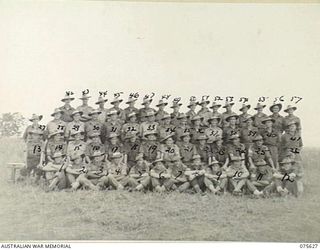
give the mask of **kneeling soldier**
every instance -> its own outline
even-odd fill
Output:
[[[228,182],[229,182],[234,195],[242,194],[242,190],[246,183],[249,173],[247,169],[244,164],[244,159],[238,156],[235,156],[231,158],[231,165],[226,169],[226,173],[228,178]]]
[[[152,167],[150,171],[151,180],[152,186],[155,191],[160,192],[169,191],[171,188],[173,184],[173,182],[171,180],[171,176],[167,169],[166,168],[163,163],[163,159],[159,158],[152,163]]]
[[[130,169],[129,176],[129,186],[137,191],[148,189],[151,179],[149,175],[149,166],[150,164],[145,161],[142,154],[141,154],[136,157],[136,164]]]
[[[50,183],[48,189],[48,191],[52,191],[56,189],[62,189],[66,187],[66,183],[65,170],[68,164],[65,156],[66,155],[61,152],[57,152],[51,157],[53,158],[53,162],[49,162],[46,166],[42,167],[42,170],[45,172],[46,178]]]
[[[218,161],[213,157],[206,169],[205,176],[205,184],[208,189],[213,193],[215,194],[219,194],[226,191],[227,183],[227,176],[225,170],[221,167],[220,166]]]

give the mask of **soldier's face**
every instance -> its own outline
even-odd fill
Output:
[[[194,123],[195,126],[199,126],[201,123],[202,122],[198,119],[199,120],[195,120]]]
[[[235,138],[234,140],[233,138],[233,143],[234,145],[238,145],[240,142],[239,138]]]
[[[290,170],[291,168],[291,163],[286,163],[281,165],[283,166],[281,168],[286,171]]]
[[[148,139],[149,141],[153,141],[156,140],[156,136],[152,134],[153,135],[148,135]]]
[[[59,164],[62,163],[62,157],[56,157],[55,159],[54,157],[54,162],[55,164]]]
[[[59,112],[55,114],[54,113],[54,118],[58,120],[59,119],[61,118],[61,113]]]
[[[205,102],[201,104],[201,107],[204,108],[207,106],[207,103]]]
[[[110,118],[113,122],[114,121],[117,119],[117,114],[112,114],[111,116],[110,114]]]
[[[100,102],[99,104],[99,108],[103,109],[105,104],[105,102]]]
[[[35,126],[36,125],[39,123],[39,119],[36,118],[32,120],[32,122]]]
[[[291,132],[295,132],[296,130],[296,124],[291,124],[289,127],[289,131]]]
[[[217,119],[212,119],[214,120],[211,120],[210,124],[214,126],[216,126],[218,123]]]
[[[150,102],[147,102],[144,104],[145,108],[149,108],[150,106]]]
[[[115,158],[114,157],[113,162],[117,165],[120,163],[121,159],[122,158]]]
[[[54,141],[59,141],[61,139],[62,135],[61,134],[57,134],[55,135],[54,136]]]
[[[82,163],[82,159],[83,158],[79,157],[73,160],[73,162],[74,164],[78,164],[77,165]]]
[[[247,107],[244,107],[242,110],[243,113],[247,113],[248,109]]]
[[[143,164],[143,159],[139,159],[138,161],[137,159],[137,164],[138,166],[142,166]]]
[[[247,122],[247,126],[251,126],[253,123],[252,119],[248,119]]]
[[[65,101],[64,99],[64,103],[67,105],[70,105],[71,100],[70,99],[66,99]]]
[[[182,142],[189,142],[190,140],[190,136],[188,135],[186,136],[184,136],[182,140],[184,141]]]
[[[83,105],[87,105],[88,103],[88,99],[82,99],[82,101]]]
[[[92,114],[92,118],[93,120],[97,120],[99,115],[100,114],[94,113],[96,114]]]
[[[134,100],[133,102],[131,102],[129,103],[129,107],[133,108],[135,104]]]
[[[288,114],[292,115],[294,111],[294,109],[291,109],[287,110]]]
[[[118,108],[120,104],[120,102],[116,101],[118,102],[114,102],[113,105],[115,108]]]
[[[221,146],[223,141],[219,139],[219,140],[216,141],[216,145],[219,146]]]
[[[273,123],[272,121],[267,121],[265,124],[267,125],[265,126],[269,128],[272,127]]]
[[[262,112],[263,110],[263,108],[258,108],[257,110],[258,112]]]
[[[220,168],[219,164],[213,164],[212,166],[212,170],[216,172],[217,172],[221,169]]]
[[[100,137],[96,136],[91,138],[94,143],[98,143],[99,142],[99,138]]]
[[[215,107],[212,107],[213,112],[217,112],[218,108],[218,106],[213,106]]]
[[[272,109],[273,114],[274,113],[278,113],[280,109],[279,108],[278,106],[274,106]]]
[[[130,142],[135,142],[136,140],[136,136],[131,137],[130,140],[129,138]]]
[[[194,159],[193,162],[194,165],[200,165],[201,163],[201,159]]]
[[[170,119],[168,118],[163,120],[165,125],[169,125],[170,123]]]
[[[262,146],[263,144],[263,140],[259,140],[257,141],[256,142],[257,147],[258,146]]]
[[[206,144],[206,140],[202,140],[204,139],[200,140],[199,141],[200,146],[201,145],[205,145]]]
[[[74,121],[79,121],[81,117],[79,113],[76,113],[73,117]]]
[[[237,118],[233,117],[229,119],[229,124],[231,125],[235,125],[236,123],[236,119]]]
[[[155,120],[155,116],[153,115],[152,115],[148,117],[148,121],[151,122],[153,122]]]
[[[134,122],[136,122],[136,116],[134,115],[135,116],[131,116],[129,120],[129,121],[133,123]]]
[[[190,108],[190,110],[194,111],[196,107],[196,105],[191,105]]]
[[[160,109],[158,110],[162,110],[160,111],[164,110],[164,105],[160,105],[158,108]]]
[[[174,141],[173,140],[171,137],[169,138],[165,141],[166,146],[167,145],[172,145]]]
[[[104,156],[102,154],[101,156],[97,156],[93,158],[93,162],[96,163],[100,163],[103,159]]]
[[[81,133],[78,133],[74,135],[75,140],[77,141],[81,140]]]
[[[231,112],[232,108],[232,106],[227,106],[226,109],[227,112]]]
[[[116,144],[118,142],[118,138],[116,137],[114,137],[110,139],[111,144]]]

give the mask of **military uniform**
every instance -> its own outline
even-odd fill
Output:
[[[148,164],[144,161],[143,160],[141,164],[136,164],[130,169],[129,174],[130,179],[129,181],[129,185],[133,188],[135,188],[139,190],[143,189],[147,189],[151,183],[151,178],[149,175],[150,167],[149,169],[149,164]],[[140,187],[138,186],[141,185]]]
[[[126,138],[123,145],[123,151],[125,155],[126,153],[127,159],[127,164],[129,168],[133,167],[136,163],[136,157],[139,155],[140,151],[141,144],[140,140],[136,139],[134,142],[130,141],[130,137],[128,138]]]
[[[160,192],[167,191],[171,189],[174,183],[173,182],[171,179],[171,176],[169,172],[165,166],[161,163],[162,164],[158,163],[163,161],[160,159],[155,159],[157,160],[153,161],[153,166],[152,166],[150,171],[151,183],[154,190]]]
[[[190,166],[192,159],[195,154],[197,154],[197,150],[195,146],[195,145],[190,142],[185,142],[181,141],[177,143],[177,145],[179,149],[179,153],[181,157],[182,163],[188,166]]]

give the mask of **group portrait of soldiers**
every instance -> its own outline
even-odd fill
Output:
[[[34,114],[29,119],[31,123],[26,129],[23,138],[26,144],[26,169],[20,173],[26,178],[34,178],[36,184],[43,180],[46,191],[62,190],[75,191],[80,189],[91,190],[123,190],[129,192],[180,192],[223,195],[230,194],[235,196],[248,195],[252,197],[284,196],[291,195],[300,196],[303,192],[303,166],[301,156],[302,143],[301,132],[301,120],[294,114],[298,107],[291,103],[285,106],[279,101],[268,106],[262,102],[255,102],[253,107],[247,102],[241,103],[240,109],[234,110],[235,101],[225,100],[218,102],[207,97],[199,100],[192,98],[184,104],[179,97],[172,100],[165,96],[155,103],[152,94],[139,99],[139,94],[131,94],[124,99],[119,93],[108,100],[105,93],[101,92],[93,107],[89,103],[92,97],[87,89],[79,98],[83,104],[75,109],[72,105],[76,95],[68,91],[61,100],[64,104],[51,112],[52,120],[46,125],[41,125],[42,115]],[[182,105],[186,105],[186,113],[180,111]],[[136,108],[137,101],[143,108]]]

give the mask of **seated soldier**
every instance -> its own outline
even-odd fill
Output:
[[[112,174],[109,174],[109,169],[106,162],[104,161],[105,157],[104,153],[100,151],[94,151],[93,155],[91,157],[91,164],[88,164],[86,174],[84,177],[83,175],[81,180],[84,182],[79,184],[84,184],[85,186],[85,178],[91,181],[92,184],[97,186],[98,189],[102,189],[106,188],[111,187],[115,189],[123,189],[123,188],[120,183],[119,184],[115,178],[114,178]]]
[[[78,188],[82,186],[82,187],[94,190],[98,190],[98,188],[94,185],[93,185],[91,181],[86,178],[87,177],[86,175],[88,171],[87,165],[84,161],[84,155],[77,154],[70,158],[70,164],[67,166],[66,171],[66,176],[71,186],[72,190],[77,190]]]
[[[191,185],[197,194],[198,193],[202,193],[202,189],[203,191],[205,188],[205,183],[204,185],[205,177],[205,171],[203,163],[201,161],[201,156],[197,154],[195,155],[194,155],[192,159],[192,163],[190,167],[190,170],[185,171],[185,174]]]
[[[190,169],[185,165],[181,162],[181,160],[180,156],[176,156],[171,159],[172,160],[172,164],[169,166],[168,171],[174,184],[172,187],[172,189],[176,189],[180,192],[184,192],[190,187],[190,183],[187,178],[185,174],[185,171],[189,171]]]
[[[109,177],[113,177],[117,182],[118,184],[115,188],[119,190],[120,190],[127,186],[128,184],[129,179],[128,174],[128,168],[126,164],[123,161],[124,158],[122,153],[118,152],[112,153],[114,154],[109,155],[110,162],[107,167],[107,172]]]
[[[158,130],[159,138],[162,139],[175,133],[175,127],[172,123],[171,125],[171,116],[169,114],[165,114],[161,119],[162,124],[158,126]]]
[[[234,195],[240,195],[242,192],[242,190],[246,183],[249,173],[247,169],[244,164],[244,158],[242,158],[238,156],[234,156],[231,160],[231,164],[229,166],[226,170],[226,172],[228,179],[228,183],[230,183],[230,188],[231,190]]]
[[[276,190],[281,196],[285,196],[290,193],[295,195],[296,197],[300,196],[303,192],[303,184],[302,182],[303,172],[300,164],[295,164],[294,160],[289,157],[285,157],[280,163],[280,167],[278,171],[274,173],[273,177]]]
[[[158,192],[163,192],[168,191],[172,188],[173,184],[173,181],[171,180],[171,176],[167,169],[164,165],[163,163],[163,159],[159,158],[158,158],[152,163],[150,172],[151,182],[153,190],[157,191]]]
[[[50,183],[48,187],[47,191],[52,191],[58,189],[60,190],[65,188],[66,186],[66,179],[64,170],[65,170],[68,165],[65,154],[61,152],[56,152],[52,157],[54,161],[50,162],[46,165],[42,167],[42,171],[46,172],[45,173],[46,179]]]
[[[171,134],[162,139],[161,142],[160,148],[159,153],[160,151],[160,155],[159,157],[163,159],[166,167],[168,168],[169,167],[171,162],[174,157],[179,156],[180,158],[180,154],[178,146],[174,143],[173,136],[173,134]]]
[[[64,140],[63,133],[64,135],[63,131],[57,131],[48,135],[50,140],[48,141],[46,149],[47,161],[53,162],[54,161],[52,157],[56,152],[61,152],[64,154],[66,154],[67,150],[67,144]]]
[[[213,157],[210,162],[208,166],[205,170],[205,184],[208,189],[213,193],[216,194],[220,194],[225,192],[227,187],[227,176],[225,170],[221,167],[220,166],[218,161]]]
[[[192,159],[192,158],[197,152],[195,145],[190,142],[191,139],[190,134],[189,132],[185,132],[187,133],[183,133],[180,137],[180,139],[177,143],[178,148],[179,146],[179,151],[183,164],[184,164],[189,167],[191,165]]]
[[[90,142],[87,143],[85,153],[85,159],[87,163],[89,163],[92,161],[90,160],[92,156],[95,151],[100,151],[104,153],[105,153],[105,147],[102,143],[100,139],[100,134],[97,132],[93,132],[95,133],[91,133],[88,135],[89,139]]]
[[[123,145],[120,141],[119,139],[119,135],[116,133],[110,133],[108,137],[108,141],[107,139],[105,143],[106,160],[109,161],[111,160],[110,157],[113,154],[118,152],[119,153],[123,153]]]
[[[197,153],[201,156],[201,160],[204,164],[208,164],[209,163],[209,159],[212,155],[211,148],[209,144],[207,142],[208,139],[206,135],[202,134],[204,135],[199,135],[197,139],[196,140],[198,143],[195,145]]]
[[[69,142],[67,149],[67,156],[69,157],[73,157],[73,155],[81,154],[85,154],[86,148],[86,144],[83,140],[83,132],[79,131],[73,131],[73,132],[71,135],[71,140],[73,140]]]
[[[139,139],[137,138],[137,134],[135,133],[129,132],[125,134],[123,146],[123,151],[125,159],[124,161],[127,163],[129,170],[136,164],[136,158],[140,152],[141,143]]]
[[[212,157],[213,157],[219,162],[219,166],[221,167],[225,170],[227,167],[229,163],[229,159],[228,152],[226,146],[223,145],[223,141],[222,137],[217,137],[215,141],[213,143],[211,147]],[[210,162],[211,158],[209,161]]]
[[[254,168],[249,168],[250,175],[249,179],[247,181],[247,186],[250,192],[251,191],[255,196],[259,196],[263,194],[270,195],[272,177],[273,171],[271,167],[267,164],[265,160],[260,160],[255,163],[255,164]]]
[[[151,163],[156,159],[159,154],[160,147],[160,143],[157,140],[156,134],[157,135],[156,131],[151,131],[153,132],[149,132],[143,137],[146,139],[142,144],[140,148],[140,153],[143,153],[144,159],[150,163]]]
[[[129,186],[135,190],[137,191],[146,190],[148,189],[151,181],[151,179],[149,175],[149,168],[150,164],[145,161],[142,154],[138,154],[136,158],[136,164],[130,169],[129,174],[130,179],[129,180]]]

